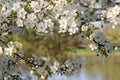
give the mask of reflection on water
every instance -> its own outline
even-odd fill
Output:
[[[120,57],[116,57],[118,56],[114,57],[110,57],[106,58],[98,57],[86,57],[82,58],[82,66],[79,71],[76,72],[72,75],[68,77],[69,76],[62,75],[62,77],[59,73],[59,75],[57,74],[53,74],[52,77],[48,77],[48,80],[120,80]]]

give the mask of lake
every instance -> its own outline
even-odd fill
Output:
[[[110,56],[106,58],[104,57],[80,57],[80,58],[82,61],[82,67],[76,72],[74,72],[71,76],[67,76],[63,75],[62,76],[59,74],[53,74],[50,78],[49,76],[47,80],[120,80],[120,57],[118,56],[110,57]]]

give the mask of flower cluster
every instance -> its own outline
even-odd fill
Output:
[[[68,33],[73,34],[78,31],[77,22],[76,24],[75,18],[77,15],[77,11],[79,11],[75,8],[79,5],[77,3],[76,5],[73,1],[69,2],[67,0],[55,1],[54,0],[50,1],[43,0],[35,1],[30,1],[29,3],[20,1],[20,0],[16,1],[18,2],[13,2],[13,4],[12,5],[11,1],[4,4],[2,7],[1,16],[0,14],[1,23],[4,23],[2,22],[7,21],[7,24],[5,25],[10,26],[11,24],[10,25],[11,21],[13,26],[17,25],[15,26],[19,27],[34,28],[35,28],[37,32],[44,32],[46,33],[48,29],[48,28],[53,29],[50,31],[53,31],[54,27],[58,26],[58,31],[59,33],[63,32],[61,33],[70,32]],[[55,20],[57,21],[59,25],[53,25],[57,23],[53,21]],[[5,20],[8,18],[10,18],[10,20]],[[4,16],[7,15],[6,17]]]
[[[90,8],[94,8],[98,9],[103,7],[95,7],[97,4],[97,6],[101,6],[100,2],[99,4],[96,3],[95,5],[95,1],[88,2],[92,3],[88,7],[85,0],[85,4],[83,4],[78,0],[79,1],[73,0],[43,0],[27,1],[15,0],[9,1],[5,0],[5,1],[2,0],[1,3],[1,7],[0,18],[2,26],[4,25],[9,26],[20,27],[24,27],[28,29],[29,28],[34,28],[36,32],[41,33],[47,33],[47,32],[56,30],[56,26],[57,28],[59,33],[63,33],[67,32],[71,35],[77,33],[75,32],[79,32],[79,27],[81,22],[84,22],[78,19],[81,18],[87,22],[93,20],[91,17],[91,14],[96,20],[99,16],[98,13],[93,10],[95,9],[91,9],[87,10],[82,7]],[[117,18],[119,14],[119,11],[120,9],[118,5],[113,6],[115,7],[108,8],[105,12],[107,18],[111,20],[109,21],[115,24],[116,24],[119,22],[119,18]],[[86,28],[81,26],[82,30]],[[9,31],[11,28],[13,27],[9,27]],[[6,1],[6,3],[4,2]],[[50,27],[50,31],[49,29]]]
[[[78,58],[76,59],[64,61],[66,62],[62,64],[56,60],[55,60],[51,62],[51,60],[50,60],[46,57],[39,57],[35,55],[31,55],[33,56],[29,58],[25,58],[25,57],[23,54],[21,57],[21,54],[15,54],[15,58],[14,59],[10,57],[1,58],[0,61],[1,66],[0,67],[1,71],[0,69],[0,73],[4,74],[2,75],[0,75],[0,79],[5,79],[9,80],[7,79],[14,80],[14,79],[21,80],[37,80],[38,78],[43,80],[46,80],[48,77],[49,76],[55,73],[55,72],[60,74],[63,75],[70,75],[74,72],[81,68],[82,60]],[[31,73],[33,75],[37,74],[38,76],[39,77],[35,79],[29,79]],[[26,64],[28,65],[26,65],[30,70],[30,75],[28,71],[24,70],[26,68],[22,66],[23,65]],[[16,60],[16,59],[21,59],[17,61]],[[22,63],[22,65],[20,64]]]
[[[108,56],[108,52],[109,54],[112,50],[112,47],[109,41],[105,38],[101,32],[98,32],[94,35],[93,33],[92,36],[93,38],[91,39],[93,39],[95,44],[90,44],[89,46],[92,51],[94,51],[98,53],[99,52],[103,54],[104,56]]]
[[[119,20],[120,8],[118,5],[114,5],[116,6],[109,8],[106,12],[106,16],[108,20],[112,23],[113,23],[113,26],[117,26],[115,25],[119,24],[120,18]],[[104,13],[104,12],[103,11],[103,13]]]
[[[107,56],[109,52],[110,53],[112,51],[112,47],[109,41],[104,37],[103,33],[98,30],[98,28],[94,28],[94,25],[91,24],[87,25],[82,25],[81,28],[81,33],[79,34],[80,40],[85,40],[86,36],[88,40],[89,39],[91,41],[93,41],[93,43],[89,44],[89,48],[93,51],[97,53],[99,53],[99,52],[103,55]]]
[[[51,33],[64,33],[72,35],[73,34],[79,34],[80,39],[83,40],[87,38],[88,39],[94,42],[88,46],[90,47],[92,51],[99,52],[103,55],[107,56],[109,52],[111,52],[112,48],[109,41],[108,41],[96,27],[90,24],[92,22],[98,21],[99,20],[112,22],[114,25],[118,24],[120,20],[119,17],[119,13],[120,9],[119,4],[116,5],[113,0],[106,0],[108,1],[102,0],[0,0],[0,40],[5,46],[0,45],[0,54],[2,54],[5,58],[1,59],[0,62],[2,65],[0,67],[3,71],[0,73],[3,73],[3,79],[12,80],[21,80],[21,76],[21,74],[15,75],[16,74],[14,70],[18,70],[17,68],[21,69],[22,68],[18,65],[21,64],[26,63],[32,67],[30,72],[34,74],[35,71],[42,79],[46,79],[48,75],[51,75],[52,73],[59,72],[63,74],[71,74],[75,68],[78,68],[75,66],[69,66],[69,64],[65,63],[60,66],[60,65],[57,61],[52,64],[44,57],[42,57],[32,56],[31,58],[27,58],[23,55],[22,44],[16,41],[8,41],[12,39],[8,39],[6,42],[2,41],[2,38],[10,38],[7,36],[10,36],[17,33],[20,34],[26,30],[27,29],[32,28],[37,34],[53,32]],[[115,4],[114,6],[110,5],[111,3]],[[22,79],[23,80],[31,80],[29,79]],[[11,71],[15,73],[11,73],[8,71]],[[109,6],[105,6],[107,5],[109,4]],[[103,17],[102,18],[102,19],[99,18]],[[102,10],[102,15],[101,13]]]
[[[13,56],[14,53],[23,53],[22,44],[16,41],[14,42],[12,41],[8,43],[5,48],[0,47],[0,54],[8,56]]]

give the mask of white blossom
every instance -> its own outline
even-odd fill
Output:
[[[30,73],[33,74],[34,72],[35,71],[31,70]]]
[[[70,34],[71,35],[77,32],[78,30],[77,24],[74,22],[70,24],[72,25],[70,26],[69,27],[68,31]]]
[[[35,27],[36,23],[35,21],[32,21],[28,19],[26,19],[24,23],[24,24],[27,29]]]
[[[63,12],[63,14],[67,16],[65,17],[70,17],[74,19],[74,17],[78,14],[75,12],[77,12],[76,8],[75,10],[71,9],[69,11],[69,9]]]
[[[2,22],[6,20],[6,16],[8,15],[1,13],[0,14],[0,22]]]
[[[23,20],[19,18],[18,18],[16,22],[17,26],[19,27],[23,27]]]
[[[0,48],[0,54],[4,53],[3,52],[1,45]]]
[[[38,4],[38,2],[36,1],[31,1],[30,5],[32,7],[30,8],[35,8]]]
[[[59,64],[56,60],[52,66],[50,66],[51,73],[52,72],[54,73],[58,70]]]
[[[118,15],[120,12],[120,7],[117,5],[115,5],[113,9],[113,14],[114,14]]]
[[[54,5],[50,5],[45,9],[52,10],[54,7]]]
[[[66,1],[64,0],[52,0],[53,3],[61,3],[62,1]]]
[[[25,8],[23,8],[19,9],[19,11],[17,12],[17,16],[20,18],[25,19],[25,15],[28,13],[23,9]]]
[[[18,50],[22,50],[22,44],[16,41],[14,42],[15,46],[16,47],[20,49]]]
[[[82,25],[81,30],[83,31],[87,31],[88,30],[88,26],[84,25]]]
[[[90,41],[91,39],[92,41],[95,36],[95,33],[92,33],[89,37]]]
[[[62,15],[65,10],[66,12],[67,8],[68,10],[67,3],[66,1],[60,2],[62,1],[58,1],[58,3],[56,3],[54,9],[53,7],[53,12],[56,16],[57,12],[59,15]]]
[[[109,21],[115,25],[117,25],[119,23],[120,19],[117,17],[120,13],[120,7],[117,5],[115,5],[115,6],[108,9],[109,10],[105,12],[107,13],[106,16],[106,17],[111,20]]]
[[[36,31],[39,32],[46,32],[47,26],[43,24],[45,23],[41,22],[37,24],[36,27]]]
[[[45,78],[46,77],[42,75],[41,78],[42,79],[44,80]]]
[[[19,52],[23,52],[22,49],[22,44],[16,41],[14,42],[12,41],[8,43],[7,46],[9,47],[5,47],[4,50],[4,54],[8,56],[11,56],[15,53],[19,51]]]
[[[27,15],[27,19],[33,21],[37,18],[35,14],[33,13]]]
[[[44,22],[45,25],[50,28],[50,31],[53,31],[54,29],[54,22],[53,24],[52,19],[45,19]]]
[[[5,48],[4,53],[4,54],[8,56],[12,56],[13,52],[13,49],[15,48],[11,47],[7,47],[9,48]]]
[[[1,11],[1,13],[5,13],[6,11],[6,5],[3,5]]]
[[[42,8],[38,2],[39,1],[32,1],[30,4],[30,6],[34,11],[36,13],[42,10],[40,9]],[[40,3],[42,3],[41,1]]]
[[[15,2],[17,3],[13,3],[13,4],[12,10],[16,10],[15,11],[21,7],[20,4],[20,2]]]
[[[97,46],[94,44],[89,44],[89,49],[90,47],[91,51],[97,50]]]
[[[30,13],[32,14],[28,14],[26,19],[25,19],[24,24],[28,30],[29,27],[30,28],[31,28],[35,27],[38,22],[38,18],[36,17],[35,13]]]
[[[59,21],[60,26],[59,27],[59,33],[63,32],[61,33],[63,33],[67,31],[67,19],[65,17],[61,17],[61,19]]]

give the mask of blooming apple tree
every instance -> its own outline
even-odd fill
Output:
[[[106,56],[111,52],[112,48],[110,43],[103,35],[101,31],[97,28],[96,28],[95,24],[91,24],[91,22],[96,22],[98,21],[106,23],[106,22],[111,23],[115,26],[119,23],[120,19],[119,17],[120,13],[119,1],[111,0],[0,0],[0,53],[2,57],[0,61],[1,63],[0,67],[1,73],[1,79],[6,80],[27,80],[29,79],[23,77],[23,73],[21,69],[23,64],[27,64],[29,67],[28,71],[32,69],[31,73],[33,73],[38,76],[38,77],[43,79],[47,79],[47,76],[50,75],[55,72],[59,72],[63,74],[69,74],[73,72],[75,68],[72,64],[70,65],[65,62],[60,68],[60,64],[56,61],[52,64],[48,63],[51,61],[45,57],[39,57],[34,55],[33,54],[31,58],[25,58],[24,56],[24,52],[22,48],[22,44],[17,41],[12,40],[8,37],[13,35],[14,34],[21,34],[27,29],[33,29],[36,34],[36,35],[43,34],[51,34],[62,33],[72,35],[79,35],[80,39],[84,41],[85,38],[93,42],[89,45],[89,46],[91,50]],[[105,27],[102,24],[101,27]]]

